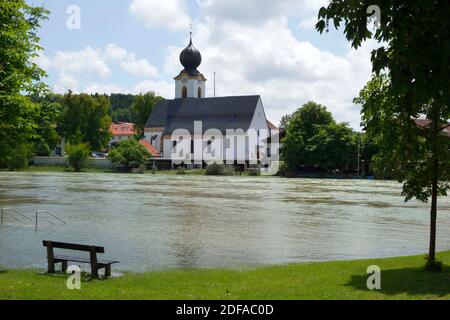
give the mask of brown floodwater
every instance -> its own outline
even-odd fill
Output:
[[[46,254],[41,240],[61,241],[106,246],[107,257],[121,260],[116,270],[142,271],[175,268],[206,268],[213,267],[236,268],[251,266],[304,262],[420,254],[427,252],[429,225],[429,206],[415,201],[404,203],[400,185],[395,182],[352,180],[285,179],[273,177],[225,177],[149,175],[48,173],[13,173],[1,172],[0,177],[0,208],[14,208],[32,218],[37,210],[47,210],[67,222],[63,226],[50,217],[40,219],[38,231],[34,231],[34,223],[8,210],[4,213],[4,223],[0,230],[0,265],[4,267],[31,268],[46,266]],[[439,204],[438,250],[450,250],[450,198],[441,198]]]

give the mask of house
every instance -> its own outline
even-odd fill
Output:
[[[277,160],[278,148],[274,148],[273,152],[268,152],[271,146],[266,144],[267,138],[278,132],[276,127],[267,119],[261,97],[257,95],[217,97],[206,97],[206,77],[197,70],[203,60],[200,53],[194,46],[191,37],[190,44],[180,53],[180,62],[184,68],[175,78],[175,99],[161,101],[156,104],[145,126],[145,138],[160,154],[160,161],[168,162],[172,165],[199,166],[214,162],[246,167],[250,165],[269,166],[271,161]]]
[[[419,128],[423,128],[424,129],[429,128],[432,122],[430,121],[432,120],[424,119],[414,119],[415,123]],[[442,134],[447,136],[450,137],[450,124],[448,123],[444,125],[442,129]]]
[[[135,125],[132,123],[115,123],[110,126],[110,131],[112,135],[112,137],[108,144],[109,147],[111,148],[115,146],[121,142],[121,141],[125,141],[130,139],[133,138],[136,133],[135,129]]]

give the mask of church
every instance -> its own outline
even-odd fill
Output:
[[[198,69],[202,62],[202,54],[194,47],[191,35],[189,45],[180,53],[180,62],[184,69],[174,78],[175,84],[175,99],[159,101],[154,108],[145,126],[145,140],[160,153],[158,157],[153,157],[154,161],[170,163],[172,166],[200,167],[213,162],[245,167],[252,166],[268,167],[272,161],[278,161],[279,143],[270,138],[278,136],[278,129],[272,123],[267,120],[261,97],[257,95],[247,96],[206,97],[206,78]]]

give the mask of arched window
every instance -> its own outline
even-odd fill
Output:
[[[184,87],[182,89],[182,98],[185,99],[189,96],[188,95],[187,89],[188,88]]]
[[[198,98],[201,98],[202,96],[202,90],[200,86],[198,89]]]

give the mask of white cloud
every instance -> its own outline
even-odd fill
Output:
[[[148,60],[144,59],[138,59],[135,53],[130,53],[125,49],[120,47],[115,44],[109,44],[105,51],[105,58],[111,60],[118,63],[122,69],[128,73],[135,76],[146,77],[155,77],[159,74],[157,68],[152,65]]]
[[[99,94],[103,94],[122,93],[123,89],[119,86],[115,84],[109,84],[95,83],[91,83],[81,92],[85,93],[92,94],[98,93]]]
[[[158,27],[167,29],[171,31],[178,31],[187,29],[189,21],[189,17],[185,12],[184,1],[180,0],[133,0],[129,7],[129,12],[141,21],[148,27]]]
[[[314,11],[317,12],[319,8],[327,3],[327,0],[280,0],[272,1],[250,0],[229,0],[225,1],[221,0],[199,0],[200,6],[206,16],[208,16],[237,22],[241,24],[247,24],[251,25],[258,24],[263,24],[270,20],[295,14]]]
[[[63,93],[69,91],[78,92],[83,83],[85,86],[83,92],[92,93],[116,93],[121,91],[120,86],[113,84],[106,84],[99,81],[112,78],[112,67],[118,66],[125,72],[134,76],[148,78],[153,78],[158,76],[158,70],[147,59],[139,59],[136,54],[114,44],[109,44],[104,50],[96,48],[87,47],[78,51],[57,51],[53,57],[49,57],[42,55],[34,61],[47,70],[53,70],[57,75],[57,80],[54,85],[55,92]]]
[[[146,93],[150,91],[154,92],[158,95],[163,97],[167,99],[173,99],[175,88],[174,84],[173,83],[169,83],[165,81],[151,81],[147,80],[137,84],[133,89],[132,87],[131,93],[135,94],[139,94]]]
[[[303,18],[298,25],[298,28],[301,29],[314,29],[318,21],[318,17],[316,16],[311,16],[309,17]]]
[[[56,93],[60,93],[61,94],[65,93],[69,90],[72,90],[73,92],[77,92],[79,83],[75,77],[67,73],[63,72],[61,72],[58,77],[58,81],[54,84],[53,89]]]
[[[51,61],[43,52],[39,52],[37,57],[36,57],[32,59],[33,63],[35,63],[41,68],[46,71],[47,71],[50,69],[51,65]]]
[[[317,48],[309,42],[299,40],[288,27],[288,21],[286,17],[271,20],[259,25],[238,24],[234,21],[218,20],[213,17],[207,17],[204,22],[198,25],[194,43],[203,55],[203,62],[199,69],[208,78],[212,79],[213,72],[217,71],[217,86],[216,91],[218,96],[260,94],[266,109],[267,116],[275,122],[284,115],[292,112],[305,103],[311,100],[326,105],[338,121],[349,121],[355,128],[359,127],[360,119],[358,107],[353,104],[353,99],[371,75],[370,51],[374,44],[369,42],[357,51],[349,48],[346,55],[339,55]],[[165,72],[174,76],[182,68],[177,58],[182,47],[171,47],[165,66]],[[206,88],[210,96],[213,90],[211,80]]]
[[[105,78],[111,75],[111,71],[104,59],[103,59],[101,50],[90,48],[92,47],[86,47],[85,49],[78,51],[58,51],[52,59],[52,67],[61,72],[67,73],[69,74],[88,75]]]

